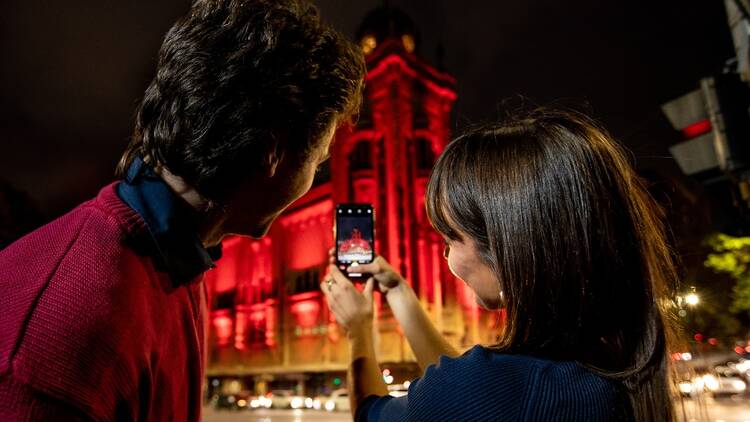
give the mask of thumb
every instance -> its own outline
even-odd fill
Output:
[[[363,290],[363,295],[370,300],[372,299],[375,281],[373,277],[370,277],[367,281],[365,286]]]

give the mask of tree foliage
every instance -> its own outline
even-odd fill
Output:
[[[734,313],[745,313],[750,314],[750,237],[735,237],[720,233],[716,233],[707,238],[707,244],[711,250],[706,259],[704,265],[715,272],[729,275],[734,281],[734,286],[732,287],[730,311]]]

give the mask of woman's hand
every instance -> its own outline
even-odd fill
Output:
[[[328,273],[320,287],[326,297],[329,308],[333,313],[338,323],[346,329],[349,336],[371,335],[373,315],[373,296],[374,280],[370,278],[361,293],[352,283],[335,265],[331,265]]]
[[[407,286],[403,278],[385,259],[378,255],[375,260],[369,264],[361,264],[355,267],[346,268],[348,272],[353,272],[371,274],[374,279],[378,284],[378,288],[383,294],[387,294],[388,291],[403,286]]]
[[[409,286],[405,282],[403,278],[385,259],[378,255],[372,263],[368,264],[360,264],[356,266],[349,266],[346,271],[349,273],[371,274],[378,284],[378,290],[385,295],[388,291],[401,286]],[[335,249],[333,248],[329,250],[329,265],[336,267]]]

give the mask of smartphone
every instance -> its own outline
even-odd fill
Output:
[[[346,268],[373,262],[375,257],[374,242],[374,210],[371,204],[340,204],[335,207],[335,224],[334,228],[336,265],[346,274]],[[363,273],[352,272],[348,274],[350,278],[359,279],[365,277]]]

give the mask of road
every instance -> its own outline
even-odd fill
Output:
[[[685,400],[685,412],[687,418],[680,417],[678,420],[690,422],[696,421],[725,422],[750,422],[750,399],[747,397],[741,397],[714,399],[708,397],[704,399],[705,406],[696,406],[696,402],[689,400]],[[677,409],[678,416],[682,416],[681,408],[678,404]]]
[[[229,411],[217,411],[207,407],[204,410],[203,422],[310,422],[352,422],[351,415],[347,412],[331,412],[311,410],[277,410],[273,409],[265,410]]]
[[[335,422],[351,422],[351,415],[346,412],[333,412],[304,410],[269,410],[235,411],[219,411],[206,407],[204,411],[203,422]],[[688,418],[682,418],[682,407],[677,405],[678,420],[685,422],[750,422],[750,398],[735,398],[717,399],[705,398],[705,406],[697,406],[693,400],[685,400],[685,413]]]

